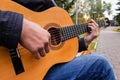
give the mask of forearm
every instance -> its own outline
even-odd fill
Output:
[[[4,46],[10,49],[15,48],[16,48],[20,39],[21,32],[22,30],[23,16],[20,14],[12,12],[6,11],[0,11],[0,45],[3,46]]]

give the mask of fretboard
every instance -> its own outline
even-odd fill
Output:
[[[78,37],[77,36],[87,32],[90,32],[91,30],[92,29],[88,28],[88,23],[82,23],[84,24],[80,24],[69,26],[64,27],[60,28],[60,32],[62,33],[62,41],[64,41],[70,39],[74,37]],[[96,21],[96,22],[99,26],[100,27],[104,26],[105,24],[104,20],[99,20],[101,21]]]

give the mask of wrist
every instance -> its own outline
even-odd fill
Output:
[[[82,38],[79,36],[78,35],[79,44],[79,48],[78,52],[80,52],[88,49],[86,48],[89,46],[86,46],[84,38]]]
[[[89,46],[90,42],[86,37],[84,37],[84,41],[87,48]]]

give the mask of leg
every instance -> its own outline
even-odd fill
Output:
[[[114,74],[112,69],[110,65],[106,59],[102,56],[100,56],[96,54],[90,54],[88,55],[80,56],[75,58],[75,59],[71,61],[66,63],[58,64],[52,67],[48,72],[44,79],[45,80],[115,80]]]

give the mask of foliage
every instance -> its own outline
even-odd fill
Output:
[[[63,8],[69,13],[75,23],[76,19],[77,16],[76,15],[78,12],[78,18],[79,16],[78,21],[78,23],[81,23],[85,22],[85,18],[90,17],[94,19],[98,18],[99,17],[104,17],[104,14],[102,14],[106,11],[109,13],[107,14],[111,14],[111,4],[109,3],[103,2],[102,4],[102,0],[55,0],[55,2],[56,2],[58,6]],[[78,8],[75,3],[77,2],[78,4]]]
[[[86,0],[90,2],[89,4],[90,6],[90,11],[89,9],[90,18],[91,16],[94,20],[95,19],[99,17],[104,17],[104,14],[103,14],[106,10],[110,16],[111,12],[111,4],[109,3],[103,2],[103,4],[101,0],[96,0],[96,2],[93,0]]]
[[[118,28],[113,29],[113,31],[118,32],[120,32],[120,27]]]
[[[120,32],[120,28],[118,28],[117,31]]]
[[[120,32],[120,28],[118,28],[117,31]]]
[[[84,14],[83,13],[79,13],[78,15],[79,19],[78,17],[78,23],[84,23],[85,21]]]
[[[114,18],[114,20],[118,21],[116,22],[120,24],[120,13],[118,13]],[[118,9],[115,10],[120,11],[120,2],[118,2],[117,5],[119,5]]]
[[[79,10],[78,8],[79,12],[79,14],[82,14],[80,15],[85,14],[82,16],[85,16],[86,14],[86,17],[84,18],[90,17],[93,19],[98,19],[96,18],[104,17],[104,12],[107,11],[108,13],[108,15],[110,15],[112,11],[111,10],[111,4],[110,3],[102,2],[102,0],[78,0],[79,8],[78,6]],[[82,17],[83,18],[85,17]],[[82,21],[81,20],[81,22],[82,22]],[[80,17],[80,18],[81,18],[81,17]]]
[[[119,25],[120,23],[120,13],[114,17],[114,21],[115,19]]]

